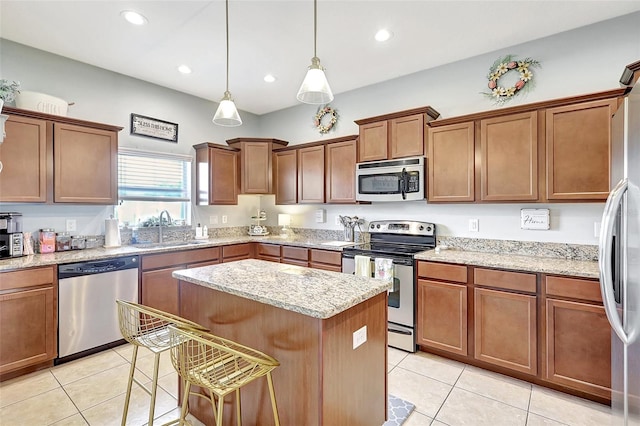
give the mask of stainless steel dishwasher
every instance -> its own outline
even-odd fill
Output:
[[[122,340],[122,336],[119,329],[116,299],[138,302],[138,256],[128,256],[101,260],[59,265],[58,270],[59,299],[58,306],[58,363],[98,351],[109,344]]]

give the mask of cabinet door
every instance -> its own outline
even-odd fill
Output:
[[[256,247],[256,258],[258,259],[280,263],[280,252],[281,248],[279,245],[271,244],[258,243]]]
[[[444,283],[419,279],[418,284],[417,317],[417,344],[422,345],[466,356],[468,352],[467,347],[467,286],[463,285]]]
[[[281,263],[289,264],[307,267],[309,263],[309,249],[301,247],[283,246],[281,248]]]
[[[545,336],[546,350],[543,354],[543,379],[596,395],[605,398],[610,398],[611,374],[611,331],[603,306],[553,299],[546,299],[546,331]]]
[[[616,99],[589,102],[548,109],[546,114],[547,198],[551,200],[567,200],[576,199],[605,200],[609,194],[610,184],[611,118],[617,107]]]
[[[262,142],[244,142],[241,153],[242,157],[242,161],[241,168],[242,172],[241,181],[241,192],[244,194],[270,194],[272,190],[271,150],[271,144]]]
[[[57,293],[52,286],[4,294],[0,294],[0,335],[2,339],[0,346],[0,373],[6,372],[51,360],[57,356],[57,340],[56,336],[57,312],[55,308],[55,299]]]
[[[50,142],[47,138],[46,121],[16,116],[10,116],[5,125],[6,136],[4,142],[0,144],[0,160],[3,164],[3,168],[0,174],[0,202],[47,202],[47,179],[48,173],[52,172],[52,164]]]
[[[474,160],[474,122],[470,122],[433,128],[428,130],[428,179],[427,183],[428,193],[427,198],[429,202],[441,202],[474,201],[475,197],[474,190],[475,175]]]
[[[179,315],[178,293],[178,280],[171,276],[173,272],[181,269],[185,269],[186,265],[181,265],[175,267],[143,272],[142,275],[142,291],[141,304],[164,311],[175,315]]]
[[[238,156],[236,152],[226,150],[209,148],[209,153],[210,181],[209,183],[211,190],[209,194],[209,204],[222,205],[236,205],[238,192],[238,165],[237,160]]]
[[[537,112],[531,112],[481,120],[480,125],[481,129],[480,142],[481,160],[480,195],[482,201],[509,201],[526,200],[533,201],[538,199],[538,150],[537,127]]]
[[[314,249],[310,249],[309,252],[310,262],[309,266],[313,268],[337,272],[342,272],[342,257],[341,252],[335,251],[324,250]]]
[[[298,203],[324,203],[325,199],[325,190],[324,186],[325,180],[325,150],[323,145],[298,149]]]
[[[532,296],[485,289],[475,287],[474,296],[474,306],[475,358],[482,361],[533,375],[537,374],[536,296]]]
[[[106,204],[113,205],[117,203],[117,134],[113,131],[94,129],[74,125],[54,123],[54,202],[93,204]]]
[[[239,260],[252,258],[252,245],[249,243],[241,243],[243,244],[238,244],[226,246],[222,246],[222,262],[224,263]]]
[[[425,141],[424,137],[425,123],[423,114],[416,114],[410,116],[402,117],[389,120],[390,127],[389,136],[389,141],[391,158],[397,158],[415,156],[424,156],[425,152]]]
[[[385,120],[383,121],[360,125],[359,128],[359,150],[358,161],[363,162],[377,160],[386,160],[388,157],[388,122]]]
[[[326,145],[326,182],[325,186],[327,203],[355,203],[355,167],[357,159],[357,149],[356,140],[351,141],[339,142]]]
[[[275,190],[275,204],[297,204],[297,150],[291,150],[273,153],[273,163]]]

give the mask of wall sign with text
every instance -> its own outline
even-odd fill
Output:
[[[549,220],[549,209],[521,209],[521,229],[525,229],[546,230],[550,229]]]
[[[137,114],[133,113],[131,115],[131,134],[134,135],[143,136],[178,143],[178,124],[165,121]]]

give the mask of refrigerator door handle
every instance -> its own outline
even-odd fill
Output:
[[[610,324],[615,333],[626,346],[630,343],[630,336],[627,335],[617,311],[613,288],[612,271],[612,243],[616,214],[621,204],[624,195],[628,188],[628,180],[625,178],[620,181],[611,192],[606,202],[603,214],[602,221],[601,232],[599,240],[599,250],[600,254],[599,258],[600,284],[604,307]]]

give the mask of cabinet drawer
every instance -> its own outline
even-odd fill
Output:
[[[309,258],[309,250],[306,248],[286,246],[282,246],[282,259],[287,259],[298,260],[302,261],[307,262]]]
[[[278,245],[259,243],[258,244],[258,255],[261,256],[267,256],[280,257],[280,251],[281,247]]]
[[[534,274],[512,272],[488,269],[480,268],[474,268],[474,284],[479,285],[504,289],[535,293],[536,291],[536,275]]]
[[[545,288],[547,296],[557,296],[569,298],[580,299],[595,302],[602,303],[600,285],[599,281],[588,280],[584,279],[552,276],[545,276]]]
[[[310,261],[314,263],[322,263],[336,266],[341,268],[342,260],[342,252],[314,249],[310,249]]]
[[[163,268],[190,263],[204,262],[219,259],[220,257],[220,247],[214,247],[210,248],[193,250],[187,250],[157,254],[144,255],[141,262],[143,271],[152,269]]]
[[[467,282],[467,266],[427,262],[418,262],[418,276],[422,277],[463,283]]]
[[[229,258],[242,257],[249,257],[251,251],[250,247],[251,247],[249,243],[245,243],[243,244],[239,244],[227,246],[222,247],[223,258],[225,259]]]
[[[8,272],[0,273],[0,291],[30,287],[48,284],[52,284],[54,280],[54,267],[44,267]]]

